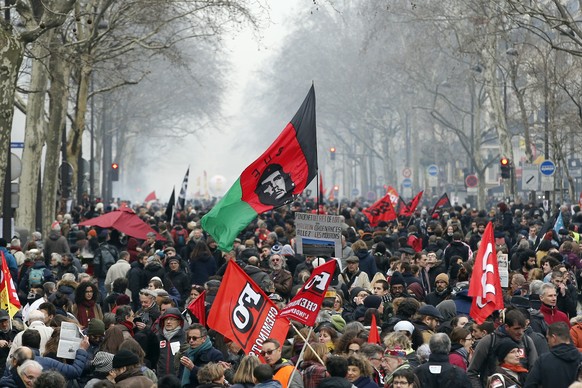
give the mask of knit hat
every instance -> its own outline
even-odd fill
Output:
[[[439,281],[444,281],[448,286],[449,284],[449,277],[448,275],[444,273],[440,273],[440,274],[436,276],[435,281],[435,283]]]
[[[409,321],[403,320],[404,321],[399,321],[394,327],[394,332],[405,331],[409,332],[411,334],[414,332],[415,328],[413,324]]]
[[[399,272],[394,272],[390,280],[390,284],[391,286],[396,285],[402,285],[405,287],[406,287],[406,283],[401,273]]]
[[[345,320],[343,318],[340,314],[335,314],[331,315],[331,324],[333,325],[334,329],[338,331],[338,332],[342,332],[346,324]]]
[[[98,351],[95,355],[91,363],[95,371],[101,373],[109,373],[113,368],[112,364],[114,356],[113,354],[103,351]]]
[[[379,308],[379,307],[381,303],[381,297],[376,295],[369,295],[364,299],[363,303],[366,308],[375,308],[375,309]]]
[[[115,304],[118,306],[125,305],[129,305],[131,301],[128,295],[124,294],[120,294],[116,299]]]
[[[117,352],[113,358],[112,365],[114,369],[123,367],[128,366],[139,364],[139,359],[137,355],[130,351],[125,349],[122,349]]]
[[[169,257],[168,263],[172,263],[170,262],[175,261],[179,263],[180,261],[178,257],[174,256],[170,258]]]
[[[519,345],[513,341],[508,339],[506,339],[499,342],[495,349],[495,354],[500,363],[501,362],[503,361],[507,355],[509,353],[514,349],[519,347]]]
[[[271,254],[282,254],[282,246],[278,244],[276,244],[271,247]]]
[[[288,244],[283,245],[283,246],[281,250],[281,255],[288,256],[294,256],[295,254],[294,249]]]
[[[89,323],[87,331],[87,335],[93,335],[100,336],[104,335],[105,329],[104,323],[102,320],[98,319],[91,319]]]

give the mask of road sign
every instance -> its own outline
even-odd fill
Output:
[[[11,142],[10,145],[11,148],[15,148],[22,149],[24,148],[24,142]]]
[[[17,179],[21,176],[22,168],[22,164],[21,160],[18,156],[13,153],[11,153],[11,181],[13,181]]]
[[[404,167],[402,171],[402,176],[405,178],[410,178],[412,175],[412,170],[408,167]]]
[[[550,176],[554,175],[556,168],[554,162],[550,160],[545,160],[539,165],[539,170],[542,174],[546,176]]]
[[[402,187],[407,188],[413,187],[412,186],[412,180],[410,178],[406,178],[402,180]]]
[[[427,167],[427,174],[430,176],[434,177],[438,176],[439,171],[439,167],[438,166],[433,164]]]
[[[479,181],[477,176],[473,174],[469,175],[465,178],[465,183],[468,188],[472,188],[477,187]]]
[[[535,191],[539,190],[540,174],[539,168],[534,164],[523,164],[522,169],[522,181],[521,187],[523,191]]]
[[[368,191],[366,197],[368,201],[376,201],[377,197],[377,193],[373,191]]]
[[[359,194],[359,190],[357,188],[353,188],[351,192],[352,196],[353,197],[357,197]]]

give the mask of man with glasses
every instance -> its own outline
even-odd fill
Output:
[[[267,364],[271,366],[273,370],[273,380],[279,381],[283,387],[298,388],[303,388],[303,380],[299,371],[293,372],[295,368],[291,362],[282,358],[282,350],[281,345],[278,340],[270,338],[263,342],[261,354]],[[289,382],[292,376],[290,387]]]
[[[373,373],[371,377],[374,382],[380,387],[384,387],[384,377],[385,373],[382,367],[382,362],[383,348],[376,344],[367,343],[362,345],[360,351],[363,356],[368,359],[373,368]]]
[[[407,359],[407,355],[406,350],[399,347],[394,347],[392,348],[387,348],[384,352],[381,362],[385,375],[384,378],[384,382],[385,386],[392,386],[392,382],[394,377],[394,373],[402,370],[412,368]]]
[[[199,384],[197,376],[199,368],[211,362],[216,362],[223,361],[224,357],[222,352],[213,347],[209,337],[205,326],[200,324],[193,324],[187,328],[186,339],[189,347],[180,351],[180,369],[178,375],[182,382],[182,387],[197,387]]]

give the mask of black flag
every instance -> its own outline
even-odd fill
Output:
[[[173,190],[167,206],[165,214],[166,214],[166,220],[171,223],[172,223],[173,219],[173,215],[175,202],[175,188],[173,188]]]
[[[176,204],[177,210],[184,210],[185,208],[185,202],[188,183],[189,175],[189,166],[184,177],[182,184],[179,195],[178,200]]]

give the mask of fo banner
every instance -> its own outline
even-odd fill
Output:
[[[275,305],[267,296],[235,262],[231,260],[228,265],[219,290],[210,310],[207,322],[208,326],[240,345],[246,354],[252,354],[259,356],[264,341],[269,338],[277,339],[282,345],[285,339],[289,326],[288,319],[278,317],[279,311]]]
[[[307,326],[314,326],[325,295],[336,268],[336,260],[331,260],[313,270],[312,275],[286,307],[282,309],[279,316],[282,317],[295,320],[302,323]]]

